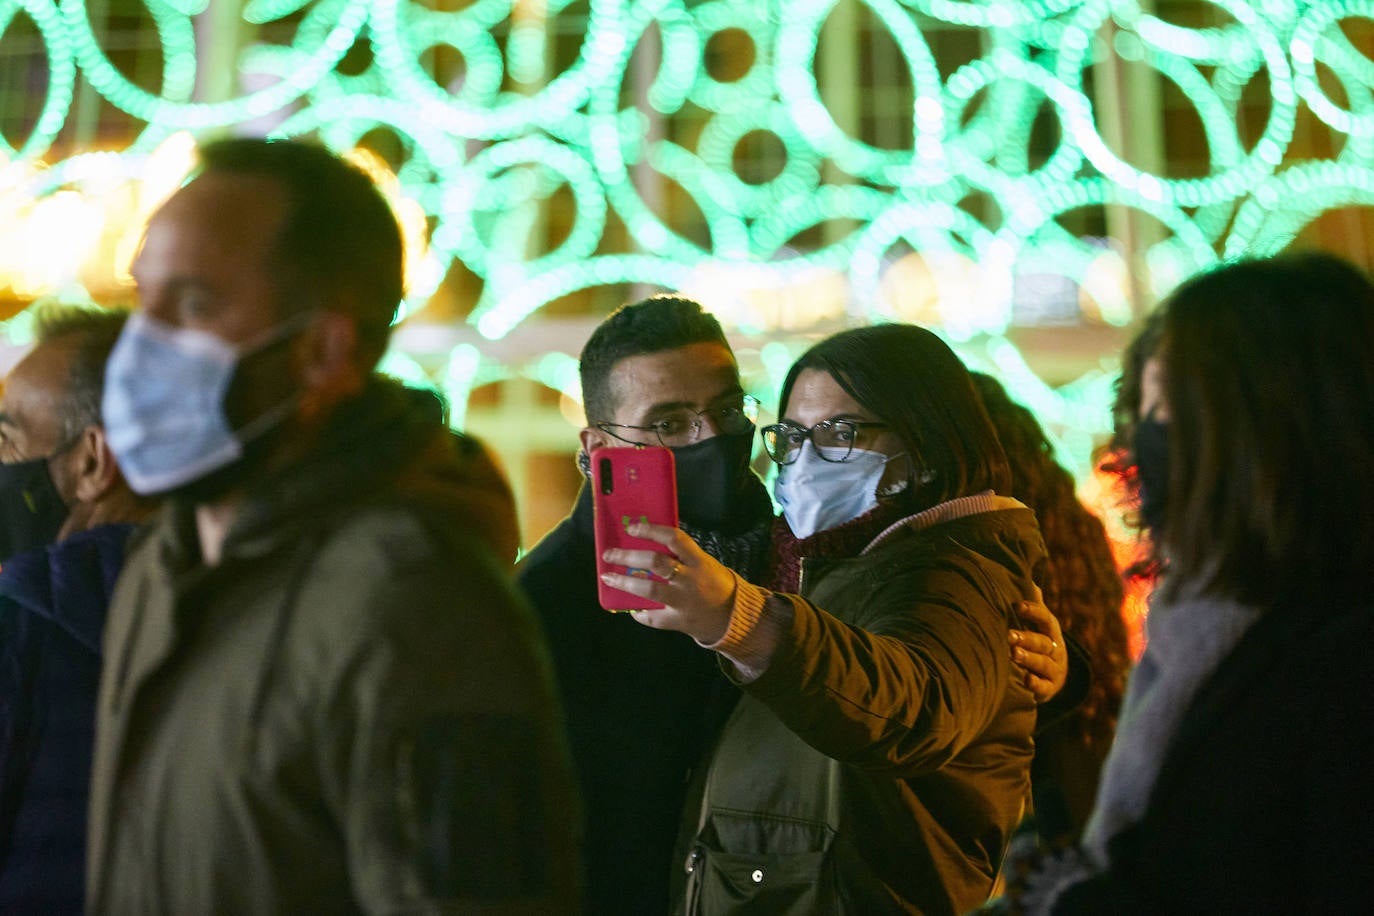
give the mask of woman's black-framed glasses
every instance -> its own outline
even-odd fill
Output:
[[[808,429],[786,422],[774,424],[764,427],[761,432],[766,451],[771,459],[779,465],[788,465],[796,461],[804,443],[810,438],[819,457],[827,461],[839,463],[850,459],[859,429],[884,427],[889,424],[876,421],[860,421],[834,418],[821,421]]]
[[[708,418],[719,433],[736,434],[749,431],[758,415],[759,401],[753,396],[743,395],[738,402],[712,406],[699,411],[684,407],[669,412],[648,425],[636,425],[599,422],[595,424],[596,428],[624,442],[637,445],[653,444],[636,440],[617,433],[616,428],[654,434],[661,445],[671,448],[686,446],[698,440],[704,423]]]

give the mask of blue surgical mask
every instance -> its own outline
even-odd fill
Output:
[[[774,486],[775,497],[792,532],[799,539],[842,525],[872,510],[878,505],[877,489],[890,457],[880,452],[858,449],[851,450],[848,460],[841,462],[824,460],[810,441],[803,444],[795,462],[779,467]],[[825,447],[825,452],[843,456],[844,448]]]
[[[299,331],[310,313],[294,316],[246,345],[236,347],[209,333],[166,325],[138,311],[131,316],[107,362],[102,410],[107,441],[127,482],[136,493],[147,495],[166,493],[200,479],[241,459],[245,444],[271,430],[289,416],[297,398],[288,398],[236,430],[232,428],[225,406],[226,396],[241,360]]]

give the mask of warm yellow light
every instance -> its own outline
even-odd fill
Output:
[[[579,401],[565,392],[560,394],[559,401],[559,411],[565,421],[574,428],[579,429],[587,425],[584,407]]]
[[[83,265],[94,249],[99,239],[103,221],[98,205],[89,202],[78,192],[65,190],[7,209],[0,221],[0,287],[19,299],[30,299],[62,290],[76,281]]]
[[[432,270],[427,269],[429,228],[426,214],[419,202],[405,194],[397,177],[382,158],[367,148],[356,147],[344,154],[345,158],[369,176],[387,200],[400,227],[405,251],[404,276],[405,288],[408,293],[415,293],[417,286],[428,288],[436,285],[442,277],[434,278]]]
[[[137,172],[131,171],[130,160],[115,153],[92,152],[67,162],[60,189],[40,197],[31,196],[35,181],[47,167],[38,161],[7,167],[0,190],[0,293],[21,301],[68,293],[81,288],[101,298],[130,285],[129,266],[139,246],[149,216],[178,188],[195,163],[195,142],[189,133],[179,132],[169,137],[141,163]]]
[[[681,293],[704,304],[727,330],[761,331],[810,329],[821,323],[839,320],[844,316],[849,298],[848,282],[841,272],[817,267],[800,271],[782,280],[761,271],[754,265],[728,265],[716,264],[697,268]]]
[[[121,220],[116,233],[112,258],[115,284],[126,285],[132,283],[130,268],[141,243],[147,223],[155,211],[181,186],[196,164],[196,141],[189,132],[179,131],[168,137],[150,154],[143,166],[141,180],[134,183],[134,199],[129,203],[125,218]]]
[[[1079,305],[1081,314],[1088,319],[1120,326],[1130,323],[1132,316],[1129,268],[1125,260],[1117,251],[1108,249],[1102,252],[1091,260],[1085,269],[1079,287]]]

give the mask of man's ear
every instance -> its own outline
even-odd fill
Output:
[[[356,319],[340,311],[323,310],[303,333],[298,353],[301,364],[301,413],[307,419],[314,419],[324,414],[336,404],[361,390],[368,374],[362,368]]]
[[[103,427],[92,425],[86,427],[71,450],[69,467],[73,477],[72,493],[75,501],[81,503],[94,503],[106,494],[120,477],[118,466],[108,444]]]

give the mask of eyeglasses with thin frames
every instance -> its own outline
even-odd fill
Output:
[[[654,434],[660,445],[671,448],[686,446],[699,440],[703,424],[708,418],[719,433],[735,434],[749,431],[758,415],[759,400],[749,395],[743,395],[738,403],[713,406],[697,411],[685,407],[669,412],[650,424],[638,425],[599,422],[594,424],[596,428],[628,444],[639,445],[652,444],[627,437],[614,430],[620,429]]]
[[[851,456],[859,430],[866,428],[881,428],[889,425],[882,422],[832,418],[819,422],[808,429],[786,422],[774,424],[764,427],[761,432],[766,451],[771,459],[779,465],[788,465],[796,461],[803,445],[809,438],[819,457],[827,461],[838,463],[848,461]],[[841,454],[836,449],[844,449]]]

